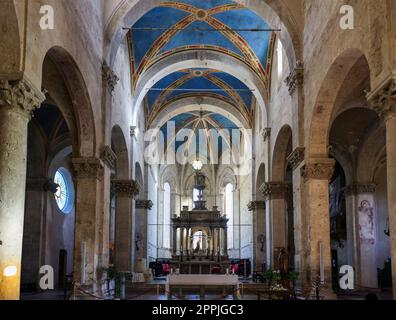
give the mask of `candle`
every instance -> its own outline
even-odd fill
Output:
[[[321,242],[319,243],[320,255],[320,280],[322,284],[325,282],[324,269],[324,265],[323,248],[323,242]]]

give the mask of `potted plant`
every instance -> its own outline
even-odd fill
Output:
[[[111,284],[114,283],[114,297],[119,297],[120,295],[120,276],[114,266],[110,266],[109,268],[105,268],[104,271],[105,273],[106,271],[106,279],[108,291],[111,292]]]

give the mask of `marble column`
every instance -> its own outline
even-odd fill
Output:
[[[323,159],[311,159],[301,168],[301,173],[305,183],[306,207],[305,213],[306,217],[306,237],[307,241],[306,246],[307,265],[306,276],[310,283],[322,283],[320,294],[327,299],[332,299],[336,297],[332,289],[332,268],[331,257],[330,234],[330,215],[329,192],[329,180],[333,174],[335,163],[334,159],[325,158]]]
[[[140,199],[135,201],[136,215],[136,241],[139,241],[136,245],[137,251],[136,260],[136,264],[143,259],[147,259],[148,251],[147,253],[148,241],[148,211],[152,209],[154,203],[150,200],[142,200]],[[174,231],[172,240],[175,241],[176,237],[176,233]]]
[[[133,253],[135,241],[132,236],[132,230],[133,226],[132,217],[132,201],[139,192],[139,188],[135,180],[113,180],[111,183],[111,187],[117,199],[116,216],[115,227],[116,225],[115,248],[115,266],[118,271],[132,271],[133,265]]]
[[[389,221],[391,244],[392,277],[393,291],[393,298],[396,299],[396,77],[393,73],[389,78],[384,81],[381,85],[370,93],[367,97],[370,105],[386,123],[386,142],[387,164],[387,185],[388,199]]]
[[[20,293],[21,262],[22,250],[25,197],[26,173],[27,145],[27,127],[33,111],[45,100],[45,96],[26,79],[22,80],[0,80],[0,300],[14,300],[19,299]]]
[[[248,209],[253,215],[253,250],[254,258],[253,265],[254,271],[266,271],[262,269],[266,262],[266,245],[265,241],[266,235],[265,202],[263,201],[253,201],[248,204]]]
[[[267,221],[269,224],[267,227],[267,240],[269,251],[267,254],[267,262],[271,269],[275,269],[278,267],[276,261],[277,256],[281,248],[287,249],[287,239],[286,196],[291,190],[291,185],[283,182],[267,182],[260,187],[260,191],[264,194],[265,200],[267,204],[266,209]]]

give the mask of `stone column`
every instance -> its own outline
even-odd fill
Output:
[[[180,248],[181,254],[183,254],[184,255],[186,247],[185,249],[185,229],[186,228],[182,227],[180,229]]]
[[[210,234],[209,251],[209,256],[212,257],[214,248],[214,230],[211,226],[210,228]]]
[[[217,230],[217,244],[216,253],[221,255],[221,230],[219,227]]]
[[[20,282],[24,216],[27,148],[27,127],[33,111],[45,100],[45,96],[26,79],[21,80],[0,80],[0,300],[18,300],[20,295]]]
[[[29,235],[26,236],[26,231],[23,240],[22,280],[21,281],[22,285],[25,283],[35,283],[38,288],[39,284],[39,270],[41,266],[45,265],[45,250],[39,250],[45,247],[46,243],[46,232],[42,232],[42,227],[46,225],[46,218],[47,202],[48,196],[51,196],[58,186],[50,179],[44,176],[40,177],[29,177],[29,171],[26,183],[26,190],[24,230],[29,230]]]
[[[113,180],[111,183],[111,187],[116,196],[117,201],[116,216],[116,220],[115,224],[116,226],[115,249],[115,266],[118,271],[132,271],[133,261],[132,262],[133,247],[135,244],[135,239],[132,238],[132,207],[131,207],[133,198],[140,192],[136,181],[132,180]]]
[[[291,191],[291,185],[281,182],[269,182],[263,184],[260,188],[260,190],[264,195],[266,203],[267,203],[266,208],[267,221],[269,224],[267,228],[267,240],[269,251],[267,254],[267,264],[273,269],[277,267],[275,260],[279,250],[283,248],[287,249],[287,240],[286,207],[286,199],[287,193]]]
[[[375,200],[374,195],[376,187],[373,183],[354,183],[346,187],[345,192],[347,211],[352,214],[347,214],[347,242],[348,264],[354,267],[355,273],[355,282],[365,287],[378,288],[377,270],[375,251],[375,236],[374,232],[376,227],[375,224],[376,219],[375,206]],[[373,224],[370,226],[364,224],[368,213],[373,214]]]
[[[173,256],[176,256],[177,254],[177,227],[173,227],[173,239],[172,237],[173,241],[172,252]]]
[[[386,124],[386,141],[387,163],[387,185],[388,199],[389,221],[391,244],[392,277],[393,291],[393,298],[396,299],[396,77],[394,74],[387,79],[376,89],[368,95],[368,101],[371,106],[384,120]]]
[[[152,209],[154,203],[150,200],[142,200],[140,199],[135,201],[136,215],[136,231],[137,251],[137,260],[147,259],[148,235],[148,231],[147,233],[148,225],[148,211]],[[175,232],[173,236],[175,239]]]
[[[306,217],[306,233],[307,279],[313,283],[318,281],[322,281],[321,291],[321,295],[328,299],[336,298],[332,289],[332,273],[330,237],[329,181],[334,171],[335,161],[331,159],[326,158],[324,159],[312,159],[305,164],[301,169],[301,173],[305,183],[306,207],[305,213]]]
[[[262,267],[266,262],[266,246],[265,242],[266,234],[265,203],[264,201],[253,201],[248,204],[248,210],[252,212],[253,216],[253,250],[254,258],[253,265],[254,271],[264,271]]]
[[[187,251],[190,255],[192,244],[192,237],[191,230],[192,232],[191,228],[187,228]]]
[[[306,276],[306,263],[305,254],[306,234],[304,231],[306,227],[304,211],[305,202],[304,190],[305,192],[304,182],[301,176],[301,168],[304,164],[305,156],[305,148],[298,147],[288,156],[287,160],[290,166],[293,170],[293,199],[294,221],[294,236],[295,254],[294,261],[295,271],[300,274],[296,282],[296,288],[300,293],[305,292],[310,285],[307,281]]]
[[[112,213],[111,202],[112,195],[111,192],[111,173],[115,165],[117,158],[116,154],[113,151],[110,146],[107,145],[101,148],[101,159],[104,165],[102,186],[101,191],[102,205],[103,210],[99,216],[100,217],[99,226],[101,226],[98,231],[99,237],[99,250],[100,254],[98,263],[100,270],[104,270],[109,267],[110,257],[110,248],[109,246],[111,240],[114,245],[114,238],[110,239],[114,234],[110,235],[110,229],[114,230],[114,225],[111,224],[115,222],[115,211],[113,217],[114,221],[111,222]],[[105,295],[108,294],[106,281],[102,281],[102,291]],[[106,280],[107,275],[103,273],[98,275],[98,279]]]
[[[223,232],[223,246],[224,254],[222,254],[226,257],[228,256],[228,252],[227,247],[228,249],[228,242],[227,244],[228,238],[228,236],[227,231],[228,233],[227,227],[224,227]]]
[[[72,161],[75,173],[76,199],[76,212],[75,233],[74,256],[74,273],[73,271],[74,280],[78,283],[90,287],[95,290],[97,278],[99,251],[99,241],[100,243],[98,228],[102,228],[98,223],[102,209],[99,196],[101,187],[100,181],[103,180],[104,170],[102,161],[96,158],[74,158]]]

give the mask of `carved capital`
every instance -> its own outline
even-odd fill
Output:
[[[36,89],[35,86],[27,79],[25,78],[21,80],[0,80],[0,108],[4,107],[8,108],[25,115],[30,119],[34,110],[39,108],[45,99],[45,94]]]
[[[130,136],[134,138],[136,138],[137,128],[136,126],[131,126],[130,129]]]
[[[107,86],[111,94],[113,92],[119,80],[118,76],[116,75],[112,69],[108,66],[106,62],[104,62],[102,66],[102,79],[103,81]]]
[[[378,115],[386,121],[391,118],[396,116],[396,75],[393,75],[386,80],[378,88],[367,95],[367,99],[371,108],[378,113]]]
[[[72,161],[73,166],[76,178],[79,179],[96,179],[101,180],[103,177],[104,169],[103,164],[101,160],[96,158],[74,158]]]
[[[151,210],[153,206],[153,202],[150,200],[136,200],[135,207],[138,209],[142,209]]]
[[[295,68],[291,71],[290,75],[285,79],[285,82],[288,87],[289,94],[291,95],[295,92],[296,88],[300,87],[303,85],[304,77],[304,71],[303,64],[299,61],[298,61]]]
[[[263,193],[266,200],[282,199],[286,198],[287,194],[292,190],[291,184],[289,184],[281,182],[266,182],[260,187],[260,191]]]
[[[111,169],[114,168],[117,158],[116,154],[114,152],[110,146],[104,146],[102,150],[101,160]]]
[[[334,172],[335,166],[335,160],[331,159],[321,159],[319,160],[313,161],[307,164],[301,168],[301,173],[302,177],[306,180],[314,179],[319,180],[329,180],[332,176]]]
[[[293,170],[296,170],[299,166],[304,160],[305,156],[305,148],[301,147],[297,147],[288,157],[287,160]]]
[[[249,211],[253,211],[260,210],[260,209],[265,210],[266,206],[266,205],[265,201],[252,201],[248,203],[248,209]]]
[[[131,198],[133,198],[139,194],[139,188],[137,182],[133,180],[112,180],[111,183],[111,192],[119,196],[123,196]]]
[[[270,139],[271,135],[271,128],[264,128],[262,132],[262,134],[264,142],[265,142]]]
[[[352,184],[347,186],[344,190],[344,194],[347,196],[352,195],[365,194],[369,193],[370,194],[375,193],[376,189],[376,184],[368,182],[369,183],[358,183],[356,182]]]

